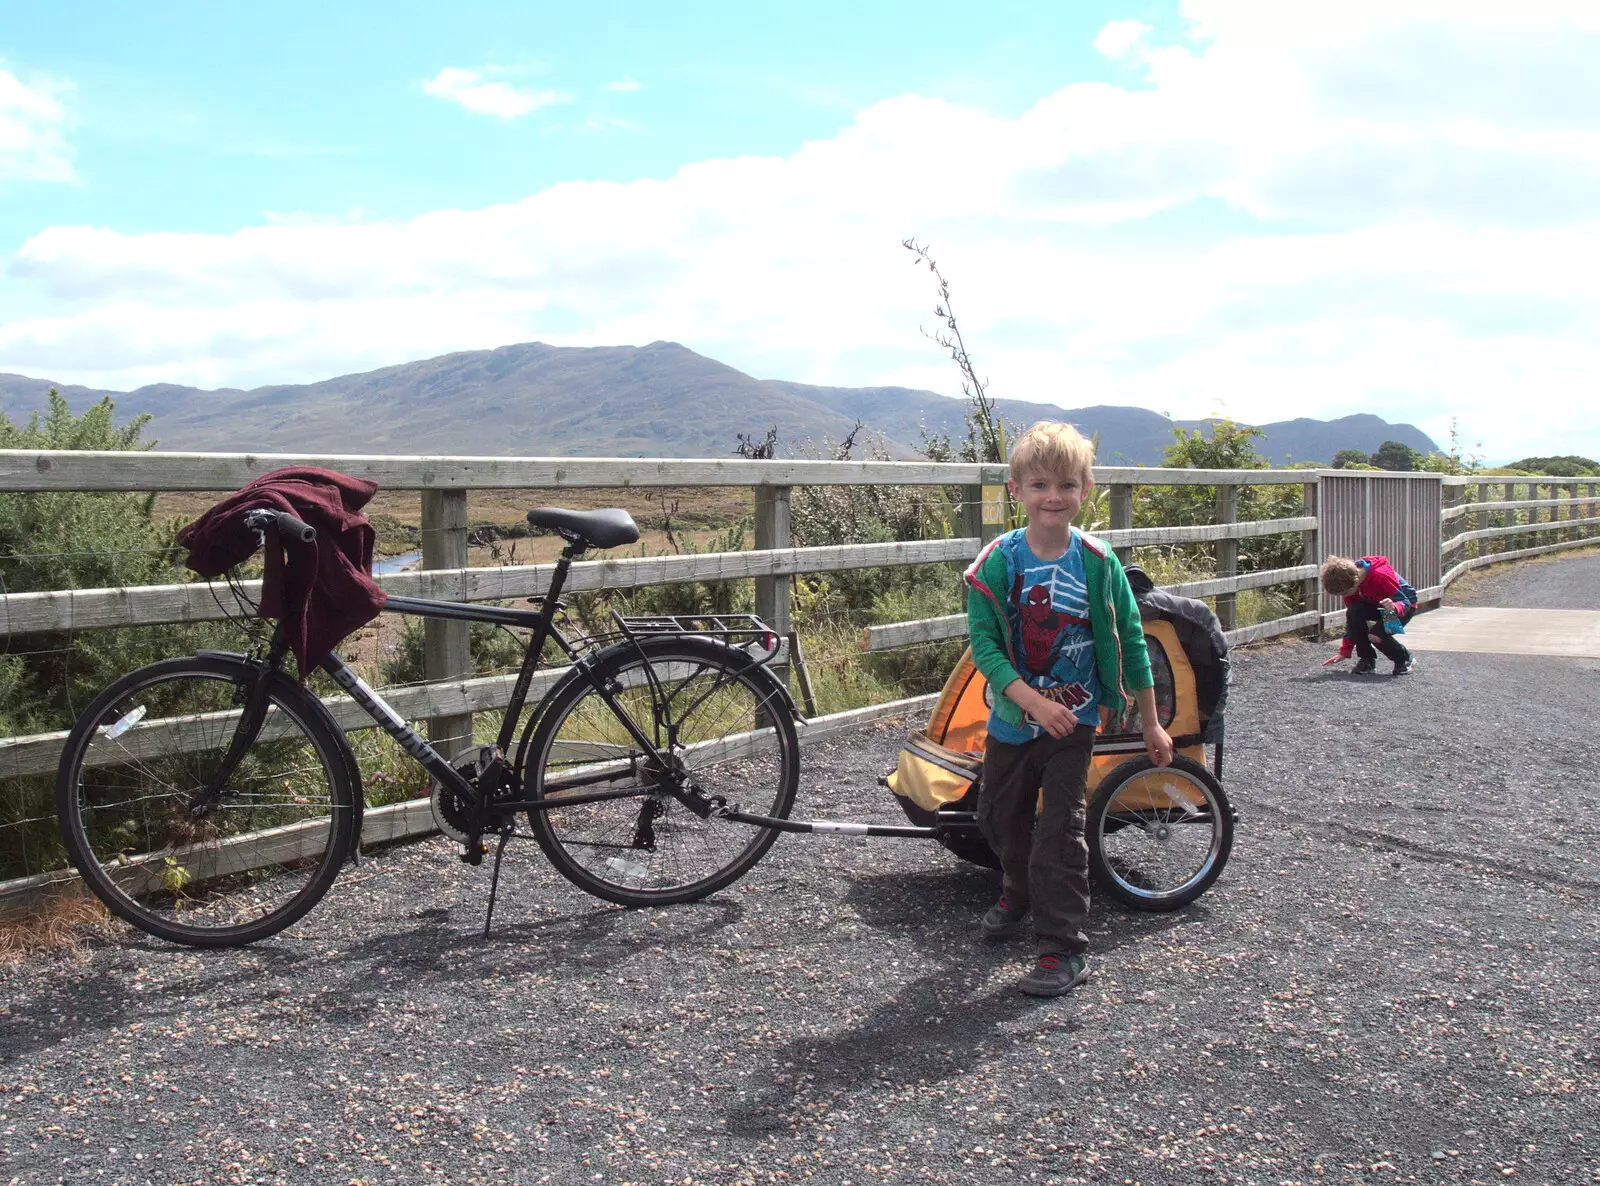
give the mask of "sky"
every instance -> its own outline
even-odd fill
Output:
[[[959,396],[960,374],[925,332],[939,329],[934,282],[902,242],[925,244],[947,277],[968,349],[993,396],[1061,405],[1133,404],[1184,419],[1223,414],[1248,423],[1371,412],[1490,461],[1570,452],[1600,458],[1600,174],[1600,5],[1591,0],[1217,0],[741,4],[345,3],[246,5],[0,0],[0,371],[119,390],[156,382],[239,387],[311,381],[446,353],[532,340],[577,347],[672,340],[755,376],[838,386],[905,385]]]

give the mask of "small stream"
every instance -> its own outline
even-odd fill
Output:
[[[406,571],[417,566],[420,562],[422,553],[417,551],[396,556],[375,559],[372,566],[372,572],[374,576],[392,574]]]

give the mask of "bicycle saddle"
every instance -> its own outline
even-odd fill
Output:
[[[639,539],[639,531],[629,512],[618,508],[584,511],[546,507],[529,510],[527,520],[531,526],[553,530],[570,540],[580,540],[592,547],[607,548],[635,542]]]

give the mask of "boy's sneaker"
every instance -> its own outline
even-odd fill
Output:
[[[1396,662],[1392,672],[1393,676],[1401,676],[1409,674],[1415,670],[1416,664],[1414,657],[1408,654],[1405,658]]]
[[[1062,955],[1048,954],[1038,958],[1035,968],[1018,982],[1018,988],[1022,993],[1034,996],[1049,997],[1063,995],[1089,979],[1089,970],[1086,956],[1082,954]]]
[[[983,917],[981,926],[985,938],[998,939],[1010,936],[1018,931],[1028,913],[1028,907],[1012,907],[1006,897],[1002,896],[995,905],[990,908]]]
[[[1352,674],[1359,675],[1364,675],[1373,674],[1376,669],[1376,662],[1375,658],[1361,658],[1353,669]]]

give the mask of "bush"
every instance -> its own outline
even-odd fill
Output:
[[[1600,463],[1588,458],[1574,455],[1544,457],[1528,457],[1509,463],[1509,467],[1531,474],[1573,478],[1600,478]]]
[[[490,623],[473,622],[468,624],[470,666],[473,673],[484,674],[517,667],[521,664],[526,644],[510,631]],[[404,623],[397,655],[382,661],[379,666],[381,684],[386,685],[413,683],[424,680],[426,621],[412,617]]]
[[[0,593],[177,583],[189,579],[175,541],[178,524],[152,521],[153,494],[62,492],[0,493]],[[225,625],[168,625],[52,633],[7,638],[8,653],[0,657],[0,726],[7,736],[67,728],[85,703],[116,678],[144,664],[206,646],[221,646],[230,633]],[[48,411],[19,426],[0,412],[0,449],[130,451],[152,447],[139,439],[149,417],[140,416],[118,427],[109,397],[76,416],[56,390],[50,391]],[[56,866],[63,861],[55,834],[52,779],[0,782],[0,879]]]
[[[1247,470],[1269,468],[1252,442],[1262,435],[1261,429],[1224,419],[1213,423],[1210,436],[1174,427],[1174,442],[1167,450],[1162,464],[1170,468],[1227,469]],[[1175,526],[1208,524],[1214,521],[1215,486],[1158,486],[1138,489],[1133,518],[1136,526]],[[1287,518],[1304,514],[1304,493],[1298,485],[1239,486],[1235,518],[1240,521]],[[1238,571],[1242,573],[1299,565],[1303,543],[1298,533],[1247,538],[1238,541]],[[1214,573],[1215,544],[1176,545],[1173,552],[1198,569],[1208,562]]]
[[[565,598],[572,618],[581,630],[588,633],[607,633],[614,629],[612,610],[625,616],[734,614],[754,612],[754,583],[748,579],[680,582],[676,584],[649,586],[631,590],[605,590],[575,593]],[[730,525],[702,548],[688,540],[676,554],[693,555],[745,551],[749,522],[741,520]],[[640,557],[649,554],[641,547]]]

